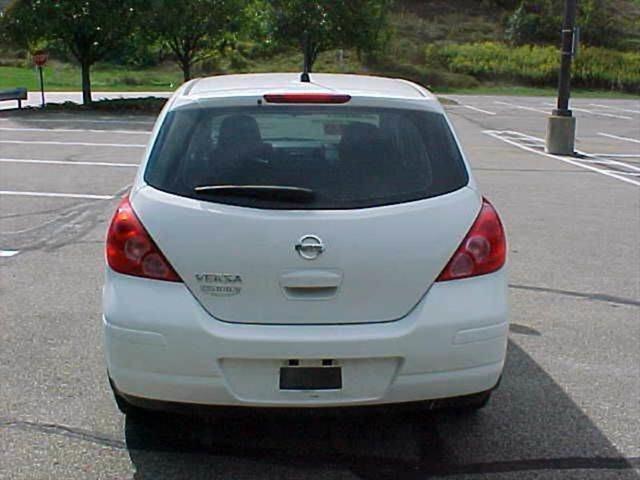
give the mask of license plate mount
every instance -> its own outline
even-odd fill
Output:
[[[280,367],[280,377],[279,386],[280,390],[340,390],[342,387],[342,369],[338,366],[307,367],[301,366]]]

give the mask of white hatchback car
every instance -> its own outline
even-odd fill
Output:
[[[473,409],[483,406],[500,380],[505,358],[508,331],[505,233],[495,209],[480,194],[442,107],[432,93],[408,81],[365,76],[313,74],[311,82],[302,82],[296,74],[226,75],[191,81],[175,92],[159,117],[146,154],[129,195],[119,205],[107,233],[104,323],[108,372],[118,405],[125,413],[147,408],[171,409],[184,406],[335,407],[425,402],[429,407],[451,405]]]

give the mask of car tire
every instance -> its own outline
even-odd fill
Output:
[[[482,409],[488,405],[492,394],[492,390],[482,392],[475,394],[449,399],[445,404],[444,409],[461,414],[472,414]]]

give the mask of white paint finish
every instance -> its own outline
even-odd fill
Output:
[[[137,144],[127,144],[105,143],[81,142],[44,141],[21,140],[0,140],[0,143],[5,144],[16,144],[39,145],[50,145],[73,146],[105,147],[124,148],[146,148],[147,145]]]
[[[436,283],[407,316],[395,322],[385,324],[333,325],[280,325],[230,324],[216,320],[207,313],[182,283],[164,282],[118,274],[107,268],[103,293],[105,342],[108,369],[119,387],[126,393],[143,397],[207,404],[248,405],[252,403],[282,405],[356,405],[359,399],[375,397],[376,387],[366,382],[358,383],[359,373],[353,370],[345,380],[350,386],[345,395],[335,392],[307,392],[307,398],[267,389],[244,398],[236,393],[255,382],[258,370],[250,366],[233,378],[234,388],[230,388],[223,366],[225,359],[264,360],[264,364],[295,357],[303,362],[329,358],[339,361],[350,359],[402,359],[388,389],[373,403],[387,403],[445,397],[481,391],[492,387],[501,372],[507,343],[507,328],[500,328],[502,334],[495,338],[453,346],[453,341],[458,332],[504,324],[507,317],[506,274],[505,270],[460,281]],[[168,346],[134,344],[113,330],[118,329],[163,335]],[[277,370],[261,374],[277,380]],[[353,395],[353,388],[360,385],[359,395]]]
[[[640,140],[628,137],[623,136],[619,136],[607,133],[599,132],[598,135],[614,139],[619,140],[640,144]]]
[[[13,196],[38,197],[67,198],[102,200],[107,200],[115,198],[114,196],[110,195],[78,194],[74,193],[40,192],[24,191],[14,191],[0,190],[0,195]]]
[[[544,114],[546,115],[550,115],[552,113],[550,112],[539,109],[531,107],[523,106],[507,102],[501,101],[494,101],[495,104],[503,105],[522,110],[531,111]]]
[[[194,97],[205,97],[254,95],[261,96],[268,93],[305,92],[338,93],[356,96],[367,96],[372,95],[378,97],[414,99],[437,102],[436,98],[425,88],[405,80],[372,76],[344,74],[334,74],[312,73],[310,83],[300,82],[300,73],[265,73],[263,74],[243,74],[215,76],[201,79],[192,83],[187,96]]]
[[[449,194],[418,201],[374,208],[344,210],[308,211],[267,210],[227,205],[172,195],[147,186],[131,195],[131,203],[146,229],[197,299],[215,318],[236,323],[292,324],[357,323],[392,321],[405,316],[419,301],[443,269],[473,223],[480,209],[481,199],[478,193],[466,187]],[[282,273],[309,269],[333,271],[338,268],[344,279],[334,297],[325,301],[315,301],[309,296],[303,300],[293,301],[287,298],[280,285]],[[223,297],[211,295],[196,278],[196,274],[222,272],[240,275],[242,279],[242,294]],[[300,257],[294,247],[302,235],[316,234],[326,246],[324,253],[311,262]]]
[[[513,139],[505,138],[503,134],[521,135],[526,138],[535,138],[519,132],[511,131],[499,131],[485,130],[484,133],[492,137],[526,151],[557,160],[597,173],[637,186],[640,186],[640,182],[633,180],[617,174],[611,173],[610,171],[594,167],[578,160],[574,160],[566,157],[550,154],[522,144]],[[542,142],[542,139],[537,139]]]
[[[494,116],[492,115],[496,115],[496,113],[494,112],[482,109],[469,105],[461,105],[462,107],[475,111],[489,115]]]
[[[151,132],[147,131],[125,130],[106,130],[84,129],[63,129],[31,128],[22,128],[0,127],[0,131],[25,132],[33,132],[56,133],[99,133],[97,134],[106,133],[114,134],[133,135],[150,135]]]
[[[104,162],[72,161],[49,160],[29,159],[22,159],[0,158],[0,163],[36,164],[64,165],[75,166],[89,166],[112,167],[118,167],[137,168],[139,164]]]
[[[0,257],[6,258],[14,256],[18,254],[19,252],[20,251],[12,250],[0,250]]]
[[[640,114],[640,110],[622,108],[599,104],[590,104],[590,106],[593,106],[601,108],[610,109],[616,111],[618,111],[628,113],[636,113]]]

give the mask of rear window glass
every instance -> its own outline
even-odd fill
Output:
[[[419,200],[451,192],[468,184],[468,176],[458,148],[443,114],[414,110],[325,106],[258,106],[238,108],[199,108],[178,110],[168,113],[153,149],[145,174],[145,181],[155,188],[182,196],[220,203],[268,209],[344,209],[372,207]]]

